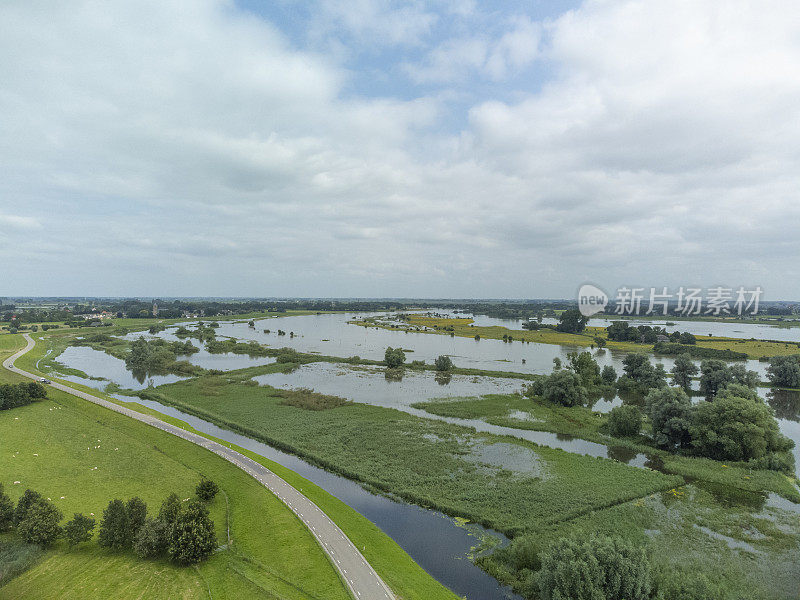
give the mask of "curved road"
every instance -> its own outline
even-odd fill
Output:
[[[277,475],[262,465],[234,450],[200,435],[185,430],[149,415],[145,415],[59,383],[53,382],[51,387],[117,412],[191,442],[215,453],[238,467],[259,481],[287,505],[309,529],[335,566],[353,596],[357,600],[396,600],[395,596],[366,560],[357,548],[333,521],[314,503]],[[32,349],[36,343],[28,334],[24,334],[27,346],[5,360],[2,365],[10,371],[32,379],[40,379],[37,375],[22,370],[14,366],[14,361]]]

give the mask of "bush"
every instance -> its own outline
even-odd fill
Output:
[[[545,400],[567,406],[573,406],[580,405],[586,402],[587,397],[587,393],[585,389],[582,385],[581,377],[575,372],[568,370],[560,370],[554,372],[544,380],[542,387],[542,395]]]
[[[219,490],[218,485],[213,481],[203,478],[196,488],[196,494],[201,501],[210,502],[215,497]]]
[[[95,526],[95,520],[80,513],[75,513],[72,519],[64,526],[63,530],[64,536],[71,547],[90,540]]]
[[[41,499],[29,507],[23,520],[19,523],[18,532],[22,539],[28,543],[35,544],[45,547],[53,543],[61,534],[59,523],[62,518],[62,513],[50,502],[45,499]]]
[[[434,364],[437,371],[443,372],[450,371],[453,367],[452,361],[449,356],[445,355],[441,355],[435,360]]]
[[[147,516],[147,506],[140,498],[134,497],[129,500],[126,505],[126,509],[128,524],[128,538],[132,544],[133,541],[146,520]]]
[[[182,504],[180,498],[175,493],[171,493],[162,503],[159,513],[159,519],[168,526],[172,526],[176,520],[182,509]]]
[[[618,538],[608,538],[602,537],[583,541],[562,539],[541,555],[541,568],[536,576],[539,594],[542,600],[645,600],[650,597],[651,587],[650,566],[643,550],[632,546]]]
[[[0,485],[0,532],[7,531],[13,526],[14,518],[14,505],[12,499],[5,493],[2,482]]]
[[[385,353],[385,363],[387,367],[392,368],[396,368],[400,367],[404,364],[405,360],[405,354],[402,348],[396,348],[388,347]]]
[[[637,407],[629,405],[622,405],[612,409],[608,415],[607,426],[609,434],[616,437],[626,437],[638,435],[641,429],[642,421],[642,415],[640,411]]]
[[[197,501],[192,501],[184,511],[180,512],[170,530],[169,553],[171,558],[178,564],[187,565],[198,563],[208,557],[213,551],[216,546],[216,536],[213,522],[206,507]]]
[[[44,497],[36,491],[27,488],[19,499],[15,508],[13,518],[13,525],[18,526],[27,516],[28,512],[32,506],[39,502],[45,501]]]
[[[160,519],[147,519],[140,529],[134,542],[134,551],[139,558],[148,559],[157,558],[165,554],[167,550],[169,541],[169,525]]]
[[[126,507],[122,500],[116,499],[110,501],[103,514],[98,537],[98,544],[102,547],[106,547],[115,550],[120,550],[128,548],[132,546],[131,530]]]

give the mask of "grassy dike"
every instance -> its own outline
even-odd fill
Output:
[[[66,400],[95,413],[90,419],[101,416],[108,420],[118,420],[137,431],[137,437],[145,434],[163,438],[161,442],[146,449],[151,454],[173,456],[166,449],[167,443],[190,448],[197,463],[206,469],[206,462],[220,462],[222,467],[252,487],[260,499],[240,509],[241,519],[232,518],[233,550],[239,552],[244,538],[249,541],[249,551],[217,568],[201,572],[214,598],[241,595],[245,597],[334,599],[348,596],[326,558],[302,523],[266,489],[228,462],[194,445],[63,393]],[[429,575],[409,557],[407,553],[370,521],[342,502],[289,469],[245,449],[231,446],[272,470],[315,502],[363,552],[365,557],[396,594],[404,600],[455,600],[456,596]],[[293,526],[276,538],[262,531],[271,525],[261,506],[261,502],[276,503],[281,512],[286,513]],[[17,361],[17,367],[36,373],[36,364],[46,352],[46,344],[40,343]],[[25,345],[21,335],[0,337],[0,353],[8,347],[3,359]],[[324,583],[331,573],[336,581],[325,590],[305,592],[294,576],[302,582],[310,578]],[[156,416],[186,429],[194,430],[184,423],[138,405],[126,403],[125,406]],[[304,555],[322,559],[325,570],[331,571],[318,576],[303,560]],[[270,574],[272,588],[266,594],[258,592],[265,573]],[[35,569],[11,582],[24,585],[26,578],[40,576]],[[67,385],[103,397],[97,390],[63,381]],[[233,496],[220,479],[206,475],[215,479],[227,493],[233,507]],[[292,537],[311,541],[312,547],[297,544]],[[19,597],[3,594],[8,586],[0,587],[0,599]],[[108,558],[108,554],[97,549],[99,562]],[[129,560],[134,565],[145,564],[131,556]],[[230,577],[239,582],[239,587],[231,586]],[[199,596],[184,596],[189,598],[209,596],[207,590]],[[17,377],[4,370],[0,374],[9,377]],[[199,475],[195,473],[192,479],[192,488]],[[172,568],[168,565],[158,564],[159,569]],[[223,524],[217,523],[218,530],[223,531]],[[93,511],[81,507],[74,510]],[[132,591],[132,598],[141,595]],[[37,578],[31,584],[40,585]],[[163,597],[183,597],[168,594]],[[218,555],[207,564],[218,560]],[[98,593],[97,598],[108,597]],[[109,566],[111,573],[117,569]]]

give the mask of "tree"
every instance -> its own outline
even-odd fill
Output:
[[[130,547],[132,543],[132,539],[130,536],[131,529],[125,504],[122,500],[116,499],[109,502],[108,506],[104,510],[98,537],[98,545],[109,548],[113,550],[122,550]]]
[[[197,563],[208,557],[213,551],[216,546],[216,537],[213,521],[210,519],[208,509],[198,501],[192,501],[186,509],[180,513],[170,530],[169,553],[171,558],[180,565],[188,565]]]
[[[785,452],[793,447],[794,443],[780,433],[777,422],[768,406],[761,401],[754,401],[750,398],[742,398],[726,393],[720,395],[712,402],[704,402],[694,408],[692,423],[690,430],[693,445],[698,454],[719,460],[744,461],[761,458],[770,453]]]
[[[26,517],[28,512],[33,505],[37,503],[45,500],[41,494],[31,489],[26,489],[22,496],[18,500],[16,507],[14,511],[13,522],[14,526],[18,526]]]
[[[622,405],[612,409],[609,414],[607,424],[609,434],[616,437],[626,437],[638,435],[641,429],[642,421],[642,416],[641,412],[636,406],[628,405]]]
[[[796,388],[800,387],[800,357],[796,356],[778,356],[770,359],[767,371],[767,375],[772,385],[782,387]]]
[[[213,481],[203,478],[196,488],[196,494],[201,501],[210,502],[215,497],[219,490],[218,485]]]
[[[388,347],[385,353],[385,362],[388,368],[397,368],[403,365],[405,361],[405,354],[402,348],[396,348]]]
[[[14,505],[12,499],[5,493],[2,482],[0,485],[0,532],[6,531],[12,527],[14,520]]]
[[[171,493],[162,503],[159,513],[159,520],[163,521],[167,526],[172,526],[182,510],[182,504],[180,498],[175,493]]]
[[[671,370],[672,378],[673,383],[681,387],[685,392],[689,393],[691,389],[692,377],[696,375],[699,371],[698,367],[693,362],[689,354],[680,354],[675,360],[674,366]]]
[[[59,523],[62,518],[62,513],[49,501],[43,498],[30,505],[26,512],[25,516],[19,524],[17,529],[22,539],[29,543],[46,547],[53,543],[61,534]]]
[[[581,377],[575,372],[568,370],[560,370],[554,372],[544,380],[542,388],[542,395],[545,400],[567,406],[573,406],[582,404],[586,402],[587,396],[586,390],[582,385]]]
[[[168,547],[170,526],[160,519],[147,519],[139,530],[134,542],[134,551],[138,557],[145,559],[156,558],[166,553]]]
[[[584,330],[589,319],[581,314],[579,310],[575,309],[564,310],[560,317],[559,323],[556,327],[557,331],[569,333],[580,333]]]
[[[47,397],[47,392],[45,387],[41,383],[37,382],[28,382],[24,384],[19,384],[25,386],[27,390],[28,396],[33,399],[43,399]]]
[[[540,599],[545,600],[644,600],[650,598],[651,586],[650,566],[643,549],[637,548],[618,538],[592,537],[585,541],[562,539],[540,555],[541,567],[536,576]]]
[[[126,503],[126,509],[128,524],[128,538],[132,544],[135,539],[139,530],[143,525],[147,517],[147,506],[139,497],[133,497]]]
[[[729,367],[724,361],[716,359],[703,360],[700,367],[701,376],[700,379],[700,391],[705,395],[707,399],[712,399],[718,394],[720,390],[732,383],[744,385],[752,388],[756,387],[759,382],[759,376],[753,371],[749,371],[742,365],[734,365]]]
[[[434,364],[437,371],[442,372],[446,372],[450,371],[453,367],[452,361],[450,357],[446,355],[441,355],[435,360]]]
[[[625,374],[618,380],[618,386],[623,389],[631,387],[642,393],[647,393],[650,389],[662,387],[666,386],[666,372],[661,364],[653,366],[646,355],[641,353],[629,353],[623,360],[623,369]]]
[[[679,339],[679,343],[686,345],[696,345],[696,337],[692,334],[688,332],[680,333]]]
[[[601,377],[604,384],[612,385],[616,382],[617,378],[617,373],[613,366],[607,365],[602,368]]]
[[[692,404],[688,395],[681,388],[664,388],[652,390],[645,398],[645,409],[651,422],[655,444],[660,447],[668,449],[673,449],[677,447],[689,447],[691,440],[690,430],[692,423]]]
[[[80,513],[75,513],[72,519],[63,527],[63,534],[71,548],[79,544],[90,540],[95,526],[95,520]]]
[[[584,386],[594,386],[600,381],[600,370],[597,363],[588,351],[578,353],[574,352],[567,354],[568,363],[568,368],[572,370],[579,375]]]

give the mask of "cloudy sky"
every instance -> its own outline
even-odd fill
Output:
[[[0,4],[0,250],[4,263],[0,295],[146,295],[508,297],[573,297],[579,285],[590,280],[602,286],[762,285],[766,299],[800,299],[800,8],[795,0],[546,0],[393,2],[389,0],[99,0],[95,1],[3,0]]]

